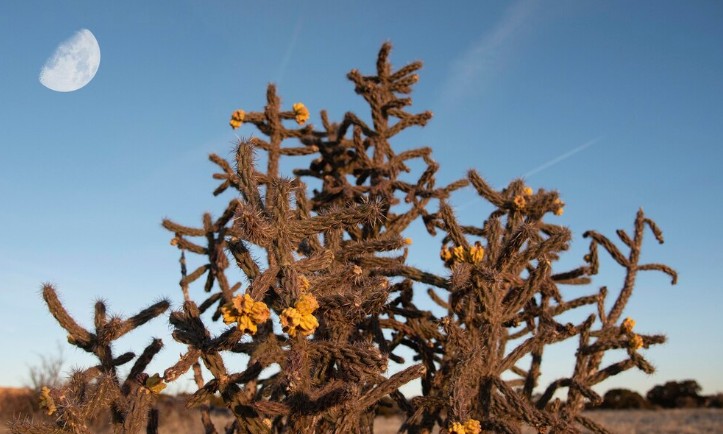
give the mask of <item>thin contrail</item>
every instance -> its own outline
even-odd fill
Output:
[[[527,172],[521,177],[526,179],[562,161],[587,148],[591,146],[600,140],[601,140],[602,136],[599,136],[595,138],[551,160]]]
[[[566,152],[555,158],[529,171],[522,176],[524,180],[558,163],[591,146],[601,140],[603,136],[599,136],[571,150]],[[465,204],[454,207],[457,212],[470,206],[479,203],[474,201],[467,201]],[[493,186],[497,190],[501,188],[501,186]]]
[[[291,58],[293,52],[301,30],[303,21],[303,14],[300,13],[298,17],[292,34],[291,39],[283,56],[277,77],[276,84],[279,85],[283,79],[289,62]]]

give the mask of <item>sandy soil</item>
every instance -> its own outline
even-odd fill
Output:
[[[655,433],[668,434],[716,433],[723,434],[723,409],[676,409],[674,410],[604,410],[585,412],[586,416],[605,426],[614,433],[627,434],[651,434]],[[195,434],[203,432],[197,411],[185,409],[181,406],[168,402],[159,408],[161,414],[159,430],[161,434]],[[27,417],[32,403],[28,389],[0,388],[0,434],[9,433],[5,423],[14,418]],[[375,434],[392,434],[397,432],[402,422],[402,418],[392,417],[379,417],[375,423]],[[223,432],[223,427],[232,419],[227,412],[220,410],[213,414],[213,419],[219,432]],[[537,431],[530,428],[523,430],[523,434],[533,434]],[[96,434],[102,434],[103,430],[99,428]],[[35,415],[36,419],[43,415]]]
[[[636,411],[607,411],[587,412],[587,416],[601,423],[614,433],[625,434],[687,434],[700,433],[723,434],[723,410],[717,409],[685,409],[683,410]],[[162,422],[160,433],[194,434],[203,433],[202,427],[195,417],[193,422],[182,423],[178,419],[171,421]],[[401,419],[395,418],[378,418],[375,424],[375,434],[395,434],[401,424]],[[223,427],[229,419],[223,416],[214,417],[219,432],[223,432]],[[11,432],[3,424],[0,428],[0,433],[7,433]],[[536,433],[533,429],[525,429],[522,433],[529,434]]]
[[[723,409],[674,409],[672,410],[619,410],[613,411],[605,410],[585,412],[586,416],[603,425],[614,433],[623,434],[687,434],[700,433],[723,434]],[[402,421],[396,418],[378,418],[375,424],[375,434],[395,434]],[[523,434],[532,434],[537,433],[533,428],[523,429]]]

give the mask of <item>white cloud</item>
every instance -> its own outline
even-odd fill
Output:
[[[453,61],[443,90],[441,107],[448,107],[465,96],[478,94],[486,88],[497,74],[502,70],[510,54],[512,44],[523,32],[528,26],[529,19],[535,8],[536,2],[532,0],[522,0],[507,8],[498,22],[488,31],[483,34],[472,46]]]

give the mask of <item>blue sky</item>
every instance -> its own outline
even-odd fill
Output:
[[[533,188],[558,189],[568,206],[559,221],[574,232],[573,247],[560,268],[572,267],[587,249],[581,233],[592,228],[612,237],[616,228],[630,229],[639,206],[662,227],[667,242],[660,247],[648,232],[642,260],[669,264],[681,274],[676,287],[663,274],[643,274],[626,313],[637,320],[640,333],[667,333],[669,343],[643,351],[658,370],[652,378],[633,370],[606,382],[600,390],[621,386],[643,391],[669,380],[697,379],[706,394],[723,390],[723,377],[717,368],[723,356],[716,319],[723,302],[718,270],[723,262],[721,216],[723,150],[723,3],[712,1],[689,2],[659,1],[459,2],[455,8],[433,1],[237,1],[115,2],[71,1],[0,2],[0,198],[0,344],[13,355],[0,358],[0,385],[18,386],[27,381],[27,366],[65,342],[65,335],[46,311],[39,294],[41,282],[54,282],[69,310],[84,324],[90,324],[93,300],[106,298],[112,311],[129,315],[161,296],[179,302],[177,252],[160,223],[164,217],[195,226],[205,210],[219,214],[226,200],[212,198],[214,168],[205,158],[211,151],[227,156],[236,137],[228,125],[229,113],[238,108],[255,111],[263,107],[266,85],[275,81],[285,106],[302,100],[312,112],[311,122],[319,125],[318,111],[324,107],[335,120],[349,109],[365,117],[364,105],[344,76],[352,68],[372,73],[376,54],[383,41],[393,42],[392,62],[397,68],[417,59],[425,63],[413,95],[415,111],[432,110],[436,116],[427,127],[399,135],[398,149],[430,145],[441,168],[439,182],[450,182],[474,167],[497,188],[522,175]],[[86,87],[71,93],[55,93],[38,83],[40,69],[59,43],[86,27],[99,40],[102,56],[98,73]],[[152,333],[168,344],[154,368],[162,371],[182,349],[173,343],[164,320],[157,320],[123,340],[116,350],[140,349]],[[437,258],[438,245],[414,227],[411,260],[416,266],[441,271]],[[571,373],[573,347],[564,345],[548,354],[542,384]],[[481,224],[489,211],[469,190],[452,200],[465,222]],[[590,294],[603,284],[616,291],[623,279],[615,264],[607,260],[592,287],[569,289],[568,294]],[[90,360],[66,345],[68,364],[86,365]],[[247,137],[256,131],[245,125],[238,133]]]

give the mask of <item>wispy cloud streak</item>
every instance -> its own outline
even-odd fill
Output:
[[[597,137],[592,139],[540,165],[521,176],[521,178],[526,179],[555,165],[590,147],[601,140],[602,140],[602,136]],[[463,204],[454,207],[457,212],[464,210],[471,206],[480,205],[481,202],[475,200],[463,199]],[[492,187],[498,190],[504,187],[501,185]]]
[[[285,75],[286,71],[300,34],[303,22],[303,15],[301,12],[298,17],[290,40],[281,62],[277,76],[276,84],[280,85]]]
[[[568,158],[569,158],[593,145],[603,138],[599,136],[588,141],[577,147],[560,155],[525,173],[522,177],[526,179],[557,164]]]
[[[442,107],[448,106],[466,95],[478,94],[488,86],[496,74],[503,69],[510,52],[510,45],[522,32],[527,26],[529,19],[535,8],[536,2],[531,0],[522,0],[507,8],[500,20],[493,26],[491,30],[482,35],[473,46],[459,56],[452,64],[442,95]]]

